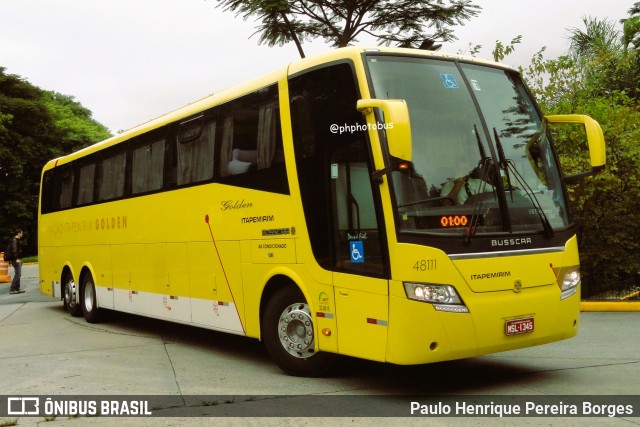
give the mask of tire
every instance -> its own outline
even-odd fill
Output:
[[[96,323],[100,321],[102,317],[102,310],[98,307],[96,289],[91,274],[85,274],[82,280],[81,287],[81,300],[80,298],[82,312],[86,321],[90,323]]]
[[[315,377],[327,374],[335,364],[338,355],[315,351],[315,335],[313,317],[302,293],[296,287],[288,286],[277,291],[268,302],[263,316],[262,329],[262,335],[265,347],[270,356],[277,366],[289,375],[298,376]]]
[[[63,305],[65,310],[75,317],[79,317],[82,313],[82,310],[79,304],[77,303],[76,298],[77,287],[73,279],[70,275],[66,275],[63,281],[62,289],[63,295]]]

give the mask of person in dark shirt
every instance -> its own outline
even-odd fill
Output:
[[[22,289],[20,289],[20,283],[22,262],[21,257],[21,246],[19,242],[23,235],[23,231],[17,228],[14,232],[14,236],[11,240],[6,254],[4,259],[9,261],[14,269],[14,275],[9,294],[18,294],[26,292]]]

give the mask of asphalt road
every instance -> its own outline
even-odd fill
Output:
[[[125,395],[156,396],[161,401],[151,408],[156,417],[141,418],[81,417],[60,416],[46,421],[43,417],[16,417],[18,425],[67,426],[98,425],[381,425],[396,424],[401,421],[384,415],[407,411],[402,423],[406,425],[622,425],[640,425],[640,417],[622,414],[594,418],[574,417],[527,418],[410,416],[411,396],[429,396],[429,402],[447,399],[478,399],[482,402],[509,402],[524,396],[570,401],[574,396],[602,396],[635,395],[636,414],[640,414],[640,313],[582,313],[579,335],[573,339],[548,345],[465,360],[410,367],[403,367],[345,358],[336,374],[327,378],[298,378],[286,376],[270,360],[259,341],[125,314],[112,314],[104,324],[89,324],[64,312],[61,303],[39,293],[37,265],[23,267],[23,295],[9,295],[9,284],[0,284],[0,400],[10,396],[121,396]],[[328,418],[322,414],[342,416]]]

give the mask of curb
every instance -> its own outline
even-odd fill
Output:
[[[636,312],[640,311],[640,302],[611,301],[587,301],[580,303],[580,310],[583,312]]]

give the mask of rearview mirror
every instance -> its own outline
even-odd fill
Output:
[[[405,161],[411,161],[412,157],[411,130],[408,108],[406,102],[402,100],[361,99],[357,101],[357,109],[366,117],[371,114],[374,114],[373,108],[381,108],[384,114],[384,128],[386,132],[388,147],[389,151],[392,156]]]
[[[592,170],[577,174],[565,177],[565,181],[569,183],[575,182],[587,176],[591,176],[601,172],[605,169],[606,163],[606,150],[604,138],[602,130],[598,122],[586,115],[572,114],[566,115],[552,115],[544,117],[549,124],[580,124],[584,125],[589,149],[590,161]]]

